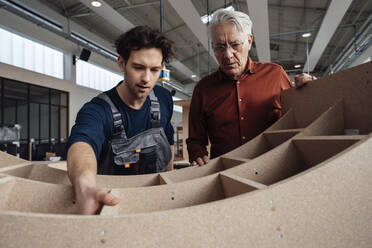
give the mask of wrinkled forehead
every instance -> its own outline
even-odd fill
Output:
[[[241,30],[239,26],[232,22],[228,22],[224,23],[221,23],[213,25],[211,29],[211,33],[212,43],[216,44],[218,43],[222,43],[238,41],[243,41],[245,36],[244,32]]]

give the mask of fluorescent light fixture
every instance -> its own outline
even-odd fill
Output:
[[[294,64],[294,68],[300,68],[302,66],[299,64],[295,65]]]
[[[102,3],[98,1],[92,1],[91,4],[93,7],[101,7]]]
[[[191,78],[196,78],[198,76],[194,74],[193,75],[192,73]]]
[[[306,33],[302,34],[302,37],[306,38],[311,36],[311,33]]]

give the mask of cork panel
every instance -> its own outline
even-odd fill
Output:
[[[72,187],[38,182],[16,178],[14,184],[7,200],[0,211],[16,211],[30,213],[43,213],[66,214],[73,214],[78,212],[73,200],[74,195]]]
[[[291,129],[281,130],[269,131],[265,131],[263,134],[264,137],[267,141],[271,148],[274,148],[279,145],[283,143],[294,136],[303,131],[305,129],[299,128],[301,129]]]
[[[6,207],[6,202],[7,202],[11,192],[14,185],[15,179],[10,177],[5,177],[7,176],[0,175],[0,211]]]
[[[7,175],[24,178],[28,178],[34,166],[33,164],[29,164],[31,165],[15,166],[7,167],[3,169],[2,169],[1,173]]]
[[[292,141],[287,141],[270,152],[263,155],[255,159],[245,165],[235,169],[236,170],[231,171],[236,175],[261,183],[265,185],[270,185],[297,174],[309,168],[299,153],[291,142]]]
[[[372,72],[372,61],[353,68],[330,75],[326,76],[314,81],[300,89],[291,89],[287,90],[282,93],[282,101],[283,111],[286,112],[295,106],[295,116],[299,126],[306,126],[335,103],[343,98],[344,106],[344,125],[345,129],[359,129],[359,134],[369,134],[372,130],[372,115],[370,115],[370,106],[372,106],[372,100],[370,93],[372,90],[371,76]]]
[[[293,143],[303,158],[309,168],[320,163],[326,160],[343,151],[349,147],[353,145],[365,137],[363,136],[349,136],[351,137],[343,136],[325,136],[321,137],[313,137],[310,139],[306,138],[294,138]]]
[[[291,108],[278,120],[267,129],[267,131],[271,131],[289,129],[295,129],[300,128],[296,122],[295,111]]]
[[[231,176],[223,173],[218,174],[223,185],[224,193],[226,197],[231,197],[239,195],[259,189],[258,188],[254,186],[256,185],[253,183],[249,183],[252,182],[252,181],[235,176]]]
[[[31,164],[29,161],[25,160],[19,158],[1,151],[0,152],[0,168],[2,168],[16,165],[27,164]]]
[[[165,185],[157,187],[135,188],[121,189],[120,192],[119,214],[124,214],[145,213],[157,211],[162,211],[172,209],[188,207],[220,200],[226,198],[221,180],[218,174],[213,175],[198,179],[175,184]]]
[[[223,158],[219,157],[220,158],[212,159],[208,164],[201,166],[196,166],[170,172],[165,173],[166,176],[173,182],[179,182],[189,180],[213,174],[239,165],[246,162],[238,159]]]
[[[335,156],[354,144],[359,140],[355,139],[349,139],[345,140],[328,138],[329,139],[324,139],[302,140],[296,138],[287,142],[266,156],[263,156],[247,164],[246,168],[239,168],[239,171],[233,172],[236,174],[249,179],[268,185],[272,184],[296,175]]]
[[[64,185],[71,185],[68,175],[66,171],[49,167],[47,165],[43,164],[34,164],[34,165],[29,175],[28,179],[45,182]]]
[[[310,135],[342,135],[344,132],[344,113],[343,106],[344,104],[343,99],[339,99],[336,103],[331,106],[323,113],[310,125],[304,130],[303,135],[309,136]]]
[[[173,182],[164,174],[159,174],[160,185],[165,184],[172,184]]]
[[[159,176],[158,174],[148,174],[144,175],[140,175],[118,176],[97,175],[96,179],[98,188],[99,187],[112,188],[121,188],[138,187],[142,187],[160,185],[160,181]]]
[[[258,190],[239,196],[196,206],[142,214],[111,216],[72,216],[20,214],[0,212],[0,237],[5,247],[24,247],[31,246],[44,248],[49,247],[66,247],[66,239],[70,247],[96,247],[101,246],[120,247],[124,244],[129,247],[221,247],[358,247],[367,248],[371,245],[372,197],[370,193],[372,168],[369,164],[371,158],[372,140],[359,145],[354,149],[321,167],[315,168],[310,172],[275,185],[271,186],[264,190]],[[172,236],[169,232],[158,230],[172,230]]]
[[[253,159],[271,150],[271,147],[266,138],[261,134],[239,147],[230,152],[227,153],[222,156],[227,157],[236,157],[249,159]]]

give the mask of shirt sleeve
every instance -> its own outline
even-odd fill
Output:
[[[281,90],[285,90],[290,88],[293,87],[292,81],[291,80],[288,75],[284,70],[282,67],[280,67],[281,71],[280,82]]]
[[[293,87],[291,79],[289,77],[283,68],[280,65],[280,69],[278,77],[280,89],[280,92],[290,88]],[[270,117],[270,122],[274,122],[282,116],[282,108],[281,104],[280,95],[276,96],[278,97],[274,97],[274,101],[273,105],[274,107]]]
[[[197,85],[194,90],[193,95],[191,100],[189,116],[189,136],[186,142],[189,155],[189,161],[191,162],[195,161],[198,157],[202,158],[204,156],[208,156],[208,153],[206,147],[208,144],[207,126],[205,117],[203,113],[202,106],[202,98],[200,89]]]
[[[104,107],[99,105],[92,102],[88,102],[80,110],[77,115],[75,123],[71,131],[67,145],[67,151],[73,143],[80,142],[84,142],[89,144],[95,152],[96,157],[97,161],[102,149],[103,144],[106,140],[104,126],[104,122],[106,118],[105,111]]]

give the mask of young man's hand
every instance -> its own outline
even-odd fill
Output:
[[[191,163],[192,166],[196,166],[197,165],[201,166],[208,163],[209,161],[209,160],[208,156],[203,156],[203,158],[198,157],[196,160]]]
[[[78,208],[78,212],[79,214],[88,215],[99,214],[103,206],[104,205],[113,206],[119,203],[119,198],[118,198],[106,190],[94,187],[88,187],[84,189],[83,188],[80,192],[76,192],[76,203]]]

